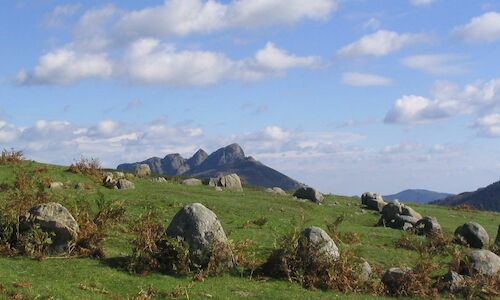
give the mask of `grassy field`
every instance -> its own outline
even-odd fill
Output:
[[[3,292],[0,297],[5,297],[17,293],[40,299],[48,298],[61,299],[77,298],[88,299],[113,299],[132,298],[151,288],[169,295],[192,299],[226,299],[245,298],[268,299],[371,299],[369,295],[345,295],[332,292],[306,290],[299,285],[280,280],[254,280],[245,276],[231,275],[209,278],[202,282],[194,281],[189,277],[175,277],[154,273],[144,276],[132,274],[115,266],[116,261],[131,254],[131,228],[140,215],[152,210],[159,214],[166,227],[177,211],[185,204],[199,202],[216,212],[229,238],[235,241],[250,239],[255,243],[250,251],[255,252],[257,258],[263,261],[271,252],[277,240],[295,228],[313,225],[324,228],[340,216],[346,218],[339,228],[340,232],[356,232],[360,242],[349,245],[339,245],[341,250],[349,247],[380,270],[395,266],[412,266],[418,258],[417,252],[394,248],[403,231],[380,227],[374,227],[379,217],[378,213],[362,209],[358,198],[328,195],[321,207],[312,203],[296,201],[290,196],[275,196],[253,188],[245,188],[244,192],[218,191],[206,186],[186,186],[174,183],[157,183],[144,179],[133,179],[136,188],[132,190],[110,190],[100,186],[89,178],[67,172],[67,167],[47,165],[48,171],[45,175],[53,181],[65,182],[67,189],[50,191],[51,201],[58,202],[70,208],[86,205],[101,197],[106,199],[124,201],[126,209],[126,222],[109,229],[109,236],[104,245],[107,256],[104,260],[71,258],[51,258],[41,261],[25,257],[0,257],[0,282]],[[416,205],[411,206],[422,214],[436,217],[447,235],[452,234],[456,227],[468,221],[475,221],[483,225],[494,240],[500,220],[500,213],[452,210],[444,207]],[[0,183],[11,184],[15,181],[15,169],[31,170],[41,168],[41,164],[26,161],[19,165],[0,165]],[[87,190],[76,190],[69,187],[79,182],[88,184],[91,188]],[[264,218],[268,221],[262,226],[253,225],[251,221]],[[5,201],[6,193],[0,192],[0,201]],[[448,260],[443,257],[436,257],[435,260]]]

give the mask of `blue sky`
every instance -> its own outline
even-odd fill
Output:
[[[105,2],[101,1],[18,1],[4,2],[0,16],[0,146],[22,149],[28,158],[66,165],[83,155],[97,157],[108,167],[174,152],[189,156],[200,147],[210,152],[232,142],[239,142],[249,155],[301,181],[327,192],[343,194],[359,194],[365,191],[391,193],[407,188],[424,188],[455,193],[478,188],[497,180],[500,172],[500,73],[500,1],[464,1],[438,0],[240,0],[222,1],[186,0]]]

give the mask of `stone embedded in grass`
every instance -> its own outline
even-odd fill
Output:
[[[479,224],[475,222],[468,222],[458,227],[455,231],[455,236],[459,239],[463,239],[469,246],[473,248],[482,249],[486,247],[489,243],[489,236],[485,229]]]
[[[200,179],[194,178],[188,178],[190,179],[186,179],[182,181],[182,183],[183,185],[194,186],[202,185],[202,181]]]
[[[79,227],[75,219],[65,207],[58,203],[51,202],[53,203],[38,204],[30,209],[26,218],[24,225],[29,228],[33,227],[33,225],[38,225],[42,231],[54,234],[52,238],[51,252],[55,253],[60,253],[68,251],[71,242],[76,241],[78,235]]]
[[[229,244],[224,231],[215,213],[200,203],[193,203],[185,206],[175,215],[166,231],[167,235],[172,238],[180,237],[186,241],[189,246],[190,252],[195,260],[201,265],[207,265],[213,250],[216,248],[225,248],[225,250],[230,252]]]
[[[467,255],[468,260],[467,260],[472,272],[480,274],[480,275],[493,276],[500,272],[500,257],[494,253],[488,250],[475,250]],[[468,263],[463,263],[466,265]]]
[[[366,206],[368,209],[373,210],[380,212],[382,212],[382,210],[387,203],[386,203],[381,195],[377,193],[366,192],[362,194],[361,199],[362,204]]]
[[[427,216],[421,219],[416,223],[414,227],[416,228],[417,232],[417,234],[422,235],[428,236],[435,235],[442,235],[442,229],[436,218]]]
[[[151,170],[149,166],[150,165],[144,164],[139,164],[138,166],[137,164],[135,171],[137,176],[143,178],[151,175]]]
[[[127,189],[135,189],[135,187],[134,183],[126,179],[119,179],[116,185],[118,189],[124,190]]]
[[[385,272],[382,278],[382,281],[388,291],[392,294],[396,293],[400,288],[403,282],[404,278],[407,273],[412,272],[412,269],[407,267],[403,267],[401,268],[391,268]]]
[[[284,196],[288,194],[282,189],[278,187],[272,187],[274,188],[269,188],[265,189],[265,192],[277,195]]]
[[[302,199],[309,200],[318,204],[320,204],[323,200],[323,195],[317,190],[313,188],[309,187],[302,187],[295,191],[296,192],[292,195],[298,198],[298,199]]]
[[[360,266],[361,269],[359,278],[360,278],[361,281],[367,281],[369,280],[372,273],[372,268],[368,262],[367,261],[363,261]]]
[[[239,191],[243,191],[242,185],[240,177],[237,174],[234,173],[230,174],[224,175],[214,178],[205,179],[204,183],[207,185],[215,187],[219,187],[232,190]]]
[[[62,189],[64,188],[64,184],[61,182],[52,182],[51,184],[50,182],[49,188],[52,189]]]
[[[339,259],[340,255],[338,247],[328,234],[322,229],[318,227],[310,227],[303,230],[299,243],[299,244],[307,249],[312,249],[317,250],[319,255],[323,255],[329,261],[335,261]]]
[[[452,293],[459,293],[462,289],[466,287],[465,278],[466,277],[455,272],[450,270],[447,274],[442,277],[443,289]]]

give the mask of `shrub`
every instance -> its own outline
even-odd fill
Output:
[[[0,158],[0,165],[9,164],[15,164],[21,162],[23,159],[23,152],[21,151],[17,151],[13,149],[9,150],[4,149],[1,153]]]
[[[425,253],[437,255],[447,255],[451,250],[453,246],[452,243],[452,238],[445,237],[443,234],[433,233],[426,237],[422,237],[415,234],[414,232],[409,231],[403,233],[400,238],[396,242],[395,247],[404,249],[409,250],[416,251],[422,254]]]
[[[98,159],[81,157],[79,161],[75,161],[74,163],[70,165],[68,171],[72,173],[88,176],[96,180],[101,181],[103,174],[100,162]]]

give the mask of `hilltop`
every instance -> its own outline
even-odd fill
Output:
[[[450,206],[454,206],[467,205],[477,209],[495,211],[500,211],[500,180],[483,188],[481,188],[473,192],[466,192],[456,195],[450,196],[442,200],[434,202],[432,203],[434,204]]]
[[[219,176],[223,174],[236,173],[241,177],[243,184],[259,187],[279,187],[285,190],[292,191],[302,186],[299,182],[257,161],[251,156],[247,157],[239,144],[232,144],[225,147],[221,148],[209,155],[202,149],[198,150],[191,158],[187,159],[183,158],[180,154],[168,154],[163,159],[155,157],[139,162],[122,164],[118,165],[117,169],[127,171],[134,171],[138,164],[146,164],[150,166],[152,172],[160,175],[196,177],[201,179]]]

